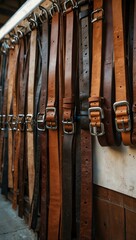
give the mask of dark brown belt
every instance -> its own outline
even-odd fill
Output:
[[[113,119],[113,103],[115,98],[114,87],[114,75],[113,70],[114,72],[113,63],[113,32],[112,11],[112,2],[111,0],[104,2],[104,13],[103,34],[103,50],[104,48],[103,55],[102,73],[103,85],[103,102],[102,104],[104,112],[104,121],[105,133],[102,137],[98,137],[99,142],[102,146],[106,146],[111,145],[109,146],[115,145],[119,145],[121,141],[120,136],[120,134],[116,131],[115,126]]]
[[[89,78],[90,80],[90,51],[89,53],[90,45],[90,37],[89,39],[90,33],[90,13],[91,9],[88,3],[80,7],[79,17],[80,21],[79,50],[79,88],[79,97],[80,107],[79,116],[80,126],[79,124],[80,130],[80,138],[81,138],[80,142],[81,172],[81,185],[80,208],[80,227],[78,239],[84,239],[88,240],[92,239],[92,188],[93,184],[92,175],[92,144],[91,137],[89,129],[88,108],[88,101],[90,85]],[[79,159],[76,160],[79,161]],[[81,5],[81,0],[80,3]]]
[[[50,51],[49,65],[48,84],[48,95],[46,111],[46,128],[48,129],[48,133],[49,155],[49,201],[48,224],[48,239],[51,240],[57,240],[59,235],[60,219],[61,201],[60,196],[61,198],[60,189],[60,174],[59,151],[58,131],[57,114],[57,100],[58,96],[57,81],[57,68],[58,58],[59,36],[59,13],[55,12],[52,18],[51,30]],[[57,11],[57,5],[52,4],[55,11]]]

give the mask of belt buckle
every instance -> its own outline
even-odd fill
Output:
[[[126,106],[127,107],[128,117],[128,127],[126,128],[123,120],[121,121],[122,127],[123,128],[120,128],[118,127],[117,118],[115,118],[115,122],[116,130],[119,132],[126,132],[131,130],[131,123],[130,114],[129,103],[126,101],[120,101],[116,102],[113,104],[113,108],[116,115],[116,113],[117,107],[122,106]]]
[[[5,131],[6,127],[6,123],[8,123],[4,120],[6,119],[6,115],[0,115],[0,129],[1,131]]]
[[[97,9],[93,11],[92,10],[91,17],[91,23],[94,23],[95,22],[103,19],[104,12],[103,8],[99,8]],[[94,14],[99,12],[102,12],[102,16],[98,17],[94,17]]]
[[[101,127],[93,126],[91,125],[91,121],[89,125],[90,133],[91,135],[96,136],[101,136],[105,134],[104,125],[101,121],[100,126]],[[88,109],[88,113],[89,119],[91,119],[90,117],[90,113],[96,111],[100,112],[100,118],[103,119],[104,119],[104,113],[102,108],[100,107],[91,107]],[[99,127],[99,131],[98,129]]]
[[[34,123],[33,114],[27,114],[25,118],[26,128],[27,132],[32,132],[33,131]]]
[[[24,122],[25,118],[25,115],[23,114],[18,114],[18,119],[17,117],[18,121],[18,126],[17,130],[20,131],[24,131],[25,125],[25,120]]]
[[[45,114],[39,113],[37,115],[37,130],[41,131],[45,131]],[[44,124],[44,126],[42,127],[40,127],[40,124]]]
[[[9,114],[8,117],[8,130],[12,131],[16,131],[17,129],[17,117],[12,114]]]
[[[62,120],[63,126],[63,132],[68,135],[70,135],[74,134],[75,129],[73,121],[69,120]],[[67,131],[66,132],[65,125],[69,125],[70,126],[71,125],[72,126],[72,130],[71,131]]]
[[[55,126],[52,125],[52,121],[50,121],[50,126],[49,123],[48,125],[46,120],[46,122],[46,128],[50,130],[56,130],[57,129],[57,121],[54,121],[56,124]],[[56,119],[56,108],[54,107],[46,107],[46,117],[48,112],[49,111],[53,111],[55,117]]]

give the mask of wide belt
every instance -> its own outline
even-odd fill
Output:
[[[113,29],[114,47],[114,51],[115,71],[115,89],[116,101],[113,105],[113,106],[115,113],[115,120],[116,130],[121,133],[122,139],[124,145],[131,145],[130,134],[131,127],[130,112],[128,98],[128,87],[127,82],[126,69],[125,64],[126,66],[125,59],[125,46],[124,31],[123,16],[122,1],[120,0],[112,0],[113,20]]]
[[[49,200],[48,223],[48,239],[52,240],[53,239],[58,239],[59,234],[60,218],[61,199],[59,198],[61,197],[60,192],[60,176],[59,153],[59,143],[58,138],[57,107],[57,92],[58,94],[57,87],[57,77],[56,73],[58,60],[59,35],[59,16],[58,9],[56,4],[52,4],[55,12],[52,18],[51,29],[50,52],[49,64],[48,85],[48,95],[46,111],[46,128],[48,129],[49,159]]]
[[[45,110],[47,102],[47,98],[48,70],[48,61],[49,55],[48,51],[49,47],[49,23],[48,14],[46,10],[46,20],[43,22],[42,27],[42,76],[41,91],[39,107],[39,112],[37,116],[37,128],[39,136],[39,144],[41,156],[41,193],[40,216],[42,224],[41,223],[40,230],[40,239],[43,240],[47,238],[47,217],[48,195],[49,194],[48,187],[48,150],[47,145],[48,143],[46,126],[45,121]]]
[[[27,135],[27,152],[28,170],[28,176],[29,194],[29,199],[30,205],[31,207],[33,197],[34,185],[35,177],[35,173],[34,154],[34,135],[33,130],[34,124],[33,120],[34,108],[34,85],[35,77],[36,61],[36,57],[37,39],[37,29],[35,29],[31,32],[30,43],[30,49],[29,68],[28,84],[27,101],[27,114],[25,118],[26,127]]]
[[[113,70],[114,72],[113,65],[113,32],[112,11],[112,2],[111,0],[104,2],[104,13],[103,34],[104,38],[103,43],[103,50],[104,48],[103,55],[102,73],[103,83],[103,98],[104,98],[103,102],[104,120],[105,134],[102,136],[98,137],[99,142],[102,146],[106,146],[119,145],[120,143],[120,134],[116,131],[115,126],[113,119],[113,105],[115,93],[114,92],[114,79]]]
[[[90,46],[90,13],[91,9],[88,3],[80,7],[79,14],[80,27],[79,36],[79,100],[80,106],[78,120],[79,120],[80,136],[80,147],[79,151],[80,156],[76,156],[81,158],[81,180],[80,178],[81,183],[80,204],[80,208],[79,235],[77,235],[78,239],[84,239],[88,240],[92,239],[92,188],[93,184],[92,177],[92,144],[91,137],[89,129],[88,110],[88,101],[90,85],[89,78],[90,80],[90,56],[89,52]],[[79,159],[77,159],[77,168],[78,166]],[[81,0],[78,4],[82,4]]]
[[[61,238],[67,240],[72,239],[73,223],[73,206],[74,196],[73,191],[74,181],[73,177],[74,153],[74,136],[75,132],[74,115],[75,102],[74,101],[74,85],[76,81],[76,75],[72,74],[75,74],[77,69],[75,60],[76,52],[74,46],[74,39],[76,42],[76,34],[74,37],[74,28],[75,20],[74,22],[75,14],[73,9],[75,3],[67,5],[67,0],[64,4],[64,22],[66,22],[65,33],[65,48],[64,46],[65,51],[64,56],[65,56],[64,75],[64,84],[63,82],[64,89],[63,98],[62,115],[63,133],[62,164],[62,225],[61,234],[62,234]]]
[[[91,15],[91,21],[93,30],[92,45],[92,71],[91,82],[90,91],[89,104],[90,106],[88,110],[88,113],[90,121],[90,131],[91,135],[97,136],[101,136],[105,134],[104,123],[103,124],[104,113],[102,107],[102,102],[103,98],[101,96],[102,81],[101,77],[102,65],[102,40],[103,10],[103,1],[101,0],[94,0],[93,5],[93,11]]]

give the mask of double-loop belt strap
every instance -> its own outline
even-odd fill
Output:
[[[58,45],[59,35],[59,13],[57,12],[53,15],[52,19],[51,30],[50,52],[49,68],[48,81],[48,97],[46,111],[46,128],[48,129],[49,141],[49,196],[49,202],[48,223],[48,239],[52,240],[53,239],[58,239],[59,234],[60,214],[60,205],[61,201],[60,196],[60,176],[59,155],[58,135],[57,118],[56,106],[57,96],[57,78],[56,73],[57,67],[58,53],[58,49],[59,43]]]
[[[88,111],[88,113],[90,121],[90,133],[95,136],[101,136],[105,133],[104,126],[102,120],[104,117],[104,113],[102,108],[101,107],[101,80],[102,59],[102,35],[103,7],[103,1],[101,0],[94,0],[94,4],[93,8],[94,10],[91,15],[91,21],[93,25],[93,30],[92,49],[92,71],[91,88],[89,100],[90,107]]]
[[[7,112],[7,105],[8,87],[8,77],[7,77],[9,69],[8,67],[8,63],[7,63],[5,76],[4,77],[4,82],[3,95],[2,108],[1,125],[1,129],[2,141],[1,145],[2,149],[2,155],[0,156],[2,160],[2,182],[1,189],[2,187],[1,193],[7,196],[8,192],[8,150],[7,152],[8,146],[7,131],[7,126],[6,122],[7,120],[6,116]],[[10,63],[9,59],[13,57],[12,56],[11,53],[8,57],[7,55],[7,62],[9,61]]]
[[[103,37],[104,35],[103,44],[103,50],[104,48],[103,55],[103,66],[102,70],[103,84],[103,96],[104,100],[103,105],[104,115],[104,119],[105,133],[101,138],[101,136],[98,138],[99,142],[102,146],[120,144],[120,135],[115,129],[115,125],[113,121],[113,112],[114,92],[114,87],[113,66],[113,31],[112,10],[112,1],[110,0],[111,1],[106,1],[104,5],[104,23],[103,32],[104,30]]]
[[[80,144],[81,166],[81,185],[80,208],[80,229],[78,239],[84,239],[88,240],[92,239],[92,188],[93,184],[92,179],[92,143],[89,129],[88,112],[88,101],[90,85],[89,83],[90,75],[90,59],[89,50],[90,44],[89,37],[90,33],[89,29],[90,25],[90,12],[89,5],[88,3],[80,7],[79,18],[80,23],[79,48],[79,90],[80,112],[79,116],[80,126]],[[79,161],[79,159],[76,160]]]
[[[37,118],[37,128],[39,135],[39,141],[41,157],[41,200],[40,209],[41,207],[40,216],[41,220],[40,231],[40,239],[43,240],[47,238],[47,214],[48,196],[49,192],[48,191],[48,164],[47,143],[48,145],[47,136],[47,132],[45,128],[45,112],[47,101],[47,94],[48,66],[48,61],[49,55],[48,57],[49,41],[49,22],[48,18],[47,18],[42,25],[42,76],[41,91],[39,107],[39,112]]]
[[[18,184],[18,174],[19,170],[18,165],[19,161],[20,145],[21,138],[20,137],[20,133],[18,130],[18,105],[20,105],[19,98],[19,93],[20,87],[19,89],[20,82],[22,82],[24,67],[24,41],[22,38],[19,43],[20,47],[20,49],[18,61],[18,66],[16,79],[13,84],[13,112],[14,120],[13,118],[14,123],[13,136],[13,151],[14,169],[14,173],[13,192],[13,201],[12,206],[15,210],[17,207],[17,202]],[[20,173],[22,170],[23,169],[20,169]],[[22,90],[23,92],[23,89]]]
[[[122,140],[124,145],[129,145],[131,144],[130,137],[131,123],[129,109],[129,105],[127,93],[127,79],[125,65],[125,49],[124,34],[123,15],[122,4],[122,0],[112,0],[113,20],[113,30],[114,46],[114,50],[115,70],[115,85],[116,101],[113,105],[113,106],[115,113],[115,122],[116,128],[118,132],[121,132]]]
[[[134,28],[133,39],[133,103],[132,107],[133,117],[133,124],[132,139],[132,144],[136,145],[136,0],[134,0],[134,25],[133,30]]]
[[[20,60],[23,66],[22,70],[20,65],[20,69],[19,74],[20,79],[19,84],[19,94],[18,113],[18,124],[19,138],[18,143],[19,141],[19,177],[19,203],[18,212],[20,217],[23,217],[24,197],[24,171],[25,151],[25,112],[27,88],[27,84],[29,67],[29,38],[30,37],[26,36],[23,44],[22,42],[22,47],[20,51],[22,51],[20,58]],[[23,54],[23,47],[24,49],[24,57]]]
[[[19,45],[15,45],[15,46],[14,50],[10,50],[9,62],[8,81],[8,98],[7,109],[8,127],[8,165],[8,184],[9,188],[13,188],[13,177],[12,172],[14,171],[13,152],[13,131],[15,130],[16,120],[16,114],[14,117],[13,110],[13,93],[16,80],[17,68],[18,63]],[[14,111],[16,111],[16,106],[14,106]]]
[[[74,54],[73,53],[74,49],[73,44],[74,36],[73,38],[74,30],[74,12],[72,8],[68,8],[66,11],[66,17],[66,23],[65,52],[65,56],[64,77],[63,110],[62,116],[63,120],[62,122],[63,126],[63,150],[62,155],[63,153],[62,164],[62,239],[68,240],[72,239],[72,221],[73,203],[72,205],[73,197],[73,166],[72,168],[73,162],[73,151],[74,129],[74,108],[73,85],[73,68],[74,66],[75,72],[76,70],[74,65],[73,67]]]
[[[29,199],[30,205],[31,207],[33,197],[34,185],[35,177],[35,173],[34,154],[34,142],[33,125],[34,125],[33,121],[34,103],[34,86],[35,78],[36,60],[36,56],[37,38],[37,29],[35,29],[31,32],[30,45],[30,49],[29,68],[28,86],[27,107],[27,114],[25,119],[27,135],[27,149],[28,167],[28,176],[29,194]]]

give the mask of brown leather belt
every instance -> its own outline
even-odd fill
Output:
[[[80,227],[78,239],[84,239],[88,240],[92,239],[92,188],[93,184],[92,175],[92,143],[89,129],[88,112],[88,101],[90,85],[89,78],[90,80],[90,68],[89,70],[90,62],[90,56],[89,52],[90,46],[90,24],[89,20],[91,8],[87,2],[86,4],[80,7],[79,17],[80,19],[79,52],[79,59],[80,63],[79,68],[79,94],[80,110],[79,114],[80,128],[80,134],[81,140],[80,139],[81,174],[81,185],[80,208]],[[79,4],[81,4],[81,0]],[[79,159],[76,160],[79,161]]]
[[[113,106],[115,113],[116,118],[115,119],[116,130],[121,133],[122,139],[124,145],[129,145],[131,144],[130,135],[131,125],[130,114],[128,98],[127,93],[128,88],[127,84],[127,80],[125,62],[125,46],[124,31],[123,18],[122,1],[120,0],[112,0],[113,20],[113,29],[114,45],[114,49],[115,69],[115,83],[116,101],[113,105]]]
[[[50,53],[49,67],[48,84],[48,95],[46,111],[46,128],[48,129],[49,158],[49,201],[48,224],[48,239],[53,240],[58,239],[59,234],[60,214],[61,203],[60,194],[60,177],[59,154],[59,148],[58,135],[57,112],[56,108],[57,102],[57,77],[56,72],[57,68],[59,39],[59,13],[55,12],[52,18],[51,30]],[[57,10],[57,4],[53,5],[54,10]]]
[[[103,9],[103,1],[101,0],[94,0],[93,5],[93,9],[94,9],[91,15],[91,21],[93,25],[93,29],[92,50],[92,74],[90,95],[89,100],[90,108],[88,109],[88,113],[90,121],[90,133],[95,136],[100,136],[104,135],[105,131],[104,128],[104,124],[102,121],[104,117],[104,113],[101,104],[102,99],[101,98],[101,90],[102,84],[101,80],[102,62],[102,29]]]
[[[113,110],[114,94],[115,96],[114,89],[114,79],[113,70],[114,72],[113,65],[113,32],[112,11],[112,2],[111,0],[104,2],[104,20],[105,20],[103,24],[103,37],[104,35],[103,44],[103,50],[104,48],[103,55],[102,78],[103,80],[103,100],[104,120],[105,134],[102,136],[98,137],[98,138],[100,145],[105,146],[119,145],[121,141],[120,140],[120,134],[116,131],[115,126],[113,119]]]
[[[33,126],[33,122],[34,104],[34,84],[35,78],[36,60],[36,55],[37,37],[37,29],[35,29],[31,32],[30,43],[30,50],[29,69],[28,83],[27,108],[27,114],[25,118],[26,127],[27,135],[27,148],[28,174],[29,195],[30,206],[31,206],[33,197],[34,186],[35,176],[34,154],[34,141]]]

